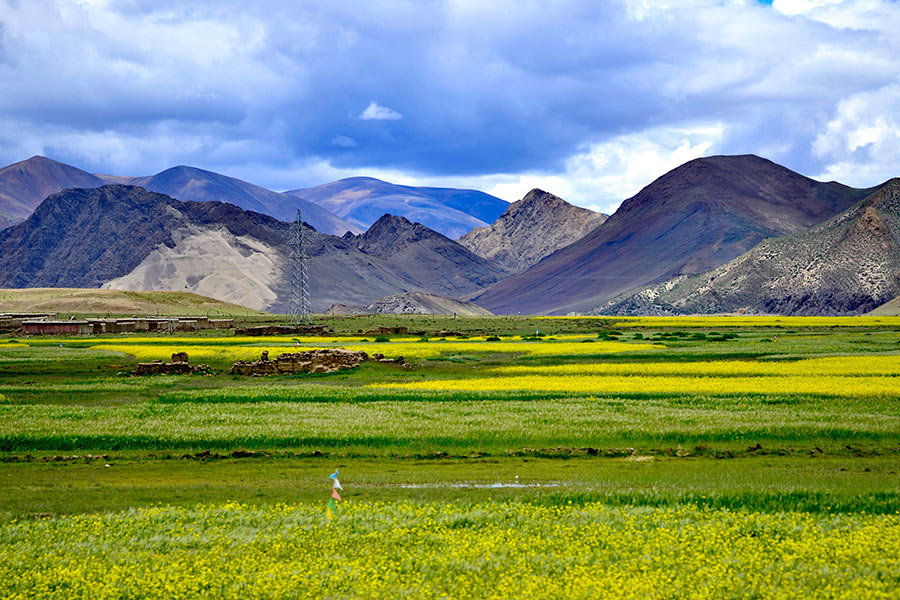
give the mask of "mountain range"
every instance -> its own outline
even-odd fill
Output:
[[[588,311],[620,295],[673,277],[700,273],[720,265],[749,250],[765,238],[800,232],[845,210],[872,192],[868,189],[855,189],[833,182],[817,182],[758,156],[712,156],[693,160],[661,176],[623,204],[600,228],[550,255],[528,269],[489,288],[472,300],[497,314],[562,314]]]
[[[281,194],[229,177],[190,167],[176,167],[147,178],[96,175],[38,156],[0,170],[0,287],[70,286],[119,289],[191,291],[262,310],[283,311],[286,307],[290,220],[299,205],[304,213],[313,310],[322,312],[333,305],[375,306],[381,298],[390,297],[378,310],[407,310],[423,302],[416,292],[469,300],[496,314],[672,314],[726,312],[794,314],[860,314],[900,296],[900,222],[897,209],[898,181],[866,189],[815,181],[755,155],[697,158],[667,173],[624,202],[611,217],[578,208],[543,190],[533,190],[513,204],[463,190],[396,186],[368,178],[355,178],[301,191],[343,213],[342,217],[293,193]],[[425,211],[448,231],[469,219],[496,219],[468,231],[456,241],[426,225],[389,210],[370,220],[366,197],[376,206]]]
[[[0,287],[101,287],[113,289],[189,291],[256,308],[282,312],[286,308],[289,225],[265,215],[220,202],[184,202],[134,186],[108,184],[98,188],[65,190],[46,199],[25,222],[0,231]],[[365,305],[388,295],[410,291],[424,291],[445,295],[467,295],[502,278],[507,272],[497,264],[477,256],[449,238],[400,217],[385,217],[363,235],[346,234],[343,238],[306,229],[312,309],[321,312],[336,303]]]
[[[680,314],[733,312],[793,315],[848,315],[868,312],[900,295],[900,179],[894,179],[848,210],[826,222],[794,235],[766,240],[730,262],[701,275],[679,277],[612,302],[596,311],[605,314]]]
[[[98,187],[109,183],[140,186],[185,201],[220,201],[287,221],[295,220],[297,208],[301,210],[303,220],[322,233],[342,235],[346,232],[361,233],[386,212],[423,223],[454,239],[473,228],[493,222],[508,206],[507,202],[476,190],[401,186],[366,177],[347,179],[303,190],[280,193],[228,176],[190,166],[176,166],[151,176],[96,175],[42,156],[34,157],[0,169],[0,229],[25,220],[47,196],[65,189]]]
[[[347,222],[326,209],[300,197],[277,193],[244,181],[209,171],[187,166],[176,166],[152,176],[144,177],[98,176],[107,182],[139,186],[148,190],[164,194],[183,201],[214,201],[227,202],[241,208],[269,215],[283,221],[293,221],[299,208],[304,221],[310,224],[319,232],[340,235],[346,232],[361,233],[361,229]]]
[[[463,189],[402,186],[367,177],[353,177],[310,188],[291,190],[284,193],[298,196],[314,202],[362,229],[366,229],[385,213],[402,216],[454,239],[458,238],[476,227],[484,227],[494,222],[510,206],[507,202],[480,191]]]

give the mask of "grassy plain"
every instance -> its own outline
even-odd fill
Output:
[[[584,597],[606,594],[621,597],[898,597],[900,486],[900,319],[775,320],[755,319],[664,320],[410,317],[329,317],[335,338],[237,338],[218,335],[0,339],[0,571],[0,596],[51,597],[323,595],[324,581],[333,596]],[[339,346],[406,358],[406,366],[370,362],[343,373],[265,378],[232,377],[227,371],[232,361],[299,348]],[[211,376],[129,377],[136,360],[163,358],[180,349],[214,368]],[[323,520],[331,470],[340,466],[344,500],[335,521]],[[426,335],[389,336],[388,341],[361,333],[377,325],[409,327]],[[148,569],[165,552],[171,565],[162,576]]]

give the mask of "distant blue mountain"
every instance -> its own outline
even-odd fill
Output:
[[[250,210],[269,215],[284,221],[294,220],[298,207],[302,212],[302,219],[323,233],[341,236],[346,232],[359,233],[366,229],[353,226],[317,204],[307,201],[300,197],[278,193],[235,178],[189,166],[176,166],[149,177],[107,178],[113,182],[141,186],[150,191],[166,194],[183,201],[217,201],[230,203],[246,210]]]
[[[284,221],[295,219],[297,207],[301,209],[303,220],[320,232],[339,236],[347,232],[360,233],[367,228],[351,225],[318,205],[294,196],[280,194],[235,178],[188,166],[174,167],[152,176],[140,177],[109,175],[96,175],[42,156],[36,156],[29,159],[0,169],[0,229],[27,219],[41,202],[49,196],[66,189],[99,187],[109,183],[141,186],[148,190],[169,195],[183,201],[217,201],[230,203],[245,209],[269,215]]]
[[[366,230],[384,214],[401,216],[418,223],[455,240],[476,227],[484,227],[494,222],[510,206],[506,201],[476,190],[403,186],[368,177],[353,177],[309,188],[292,190],[284,192],[317,204],[354,225]]]

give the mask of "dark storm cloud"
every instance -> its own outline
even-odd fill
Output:
[[[250,163],[274,170],[317,160],[338,169],[386,169],[424,176],[473,176],[502,173],[565,173],[574,157],[621,138],[646,132],[713,124],[721,134],[705,147],[720,152],[761,152],[812,174],[838,161],[844,138],[820,140],[823,135],[853,137],[849,126],[828,126],[839,117],[841,101],[897,84],[896,43],[888,33],[897,5],[776,0],[774,8],[753,1],[617,2],[573,1],[556,3],[374,0],[367,2],[259,2],[75,1],[0,2],[0,159],[9,162],[49,149],[99,170],[147,173],[180,162],[224,170]],[[288,181],[258,181],[276,187]],[[865,26],[869,17],[884,28]]]

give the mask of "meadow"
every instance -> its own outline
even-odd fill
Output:
[[[335,333],[328,337],[233,337],[220,334],[0,339],[0,597],[560,597],[898,597],[900,586],[900,318],[793,318],[725,317],[688,319],[367,317],[321,318]],[[248,378],[228,374],[232,361],[331,346],[405,358],[405,365],[367,362],[355,369],[331,374]],[[165,359],[178,350],[211,367],[210,375],[131,377],[136,361]],[[334,520],[325,519],[330,473],[339,467],[344,489]],[[416,335],[365,335],[372,325],[407,326]]]

